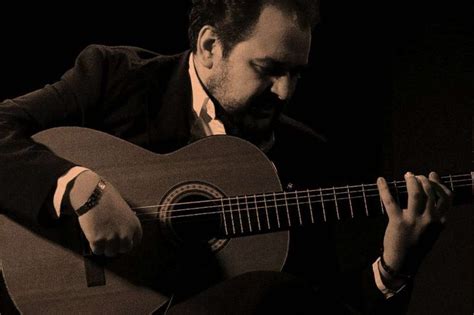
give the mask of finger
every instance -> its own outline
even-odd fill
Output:
[[[447,210],[451,207],[452,201],[452,199],[450,195],[446,194],[445,190],[437,183],[433,181],[433,186],[436,192],[438,198],[436,202],[436,208],[440,214],[445,214]]]
[[[107,240],[105,243],[105,247],[104,252],[105,256],[109,257],[113,257],[117,255],[119,253],[120,249],[120,239],[118,238],[112,238],[114,239]]]
[[[138,246],[141,242],[143,234],[142,227],[140,223],[138,223],[138,226],[133,236],[133,245],[134,247]]]
[[[132,249],[133,245],[133,240],[130,238],[125,238],[120,241],[120,247],[119,252],[122,253],[126,253],[130,251]]]
[[[442,216],[439,210],[436,205],[437,197],[434,187],[437,184],[429,180],[424,176],[416,176],[418,180],[421,184],[424,191],[427,197],[424,210],[422,214],[423,222],[427,225],[425,226],[431,225],[434,223],[438,223],[442,221]]]
[[[89,245],[93,254],[98,255],[102,255],[104,254],[105,246],[105,241],[101,240],[93,242],[89,242]]]
[[[418,182],[422,184],[421,185],[426,196],[426,202],[424,206],[422,211],[427,212],[430,214],[434,214],[436,198],[436,194],[432,184],[431,183],[425,176],[416,176]]]
[[[436,205],[440,218],[441,223],[445,224],[446,220],[446,215],[452,205],[453,199],[453,192],[443,185],[440,178],[436,172],[431,172],[429,175],[430,180],[434,181],[434,187],[439,199],[438,200]]]
[[[379,192],[380,196],[385,207],[388,215],[390,219],[398,218],[401,214],[401,210],[399,206],[394,199],[390,191],[387,183],[384,178],[380,177],[377,180],[377,185]]]
[[[421,185],[416,177],[410,172],[405,173],[405,179],[407,187],[408,197],[408,201],[406,214],[407,218],[414,220],[419,214],[423,212],[425,205],[426,199],[427,197]]]
[[[435,188],[436,192],[438,193],[439,197],[444,197],[449,200],[452,200],[453,195],[452,191],[443,184],[439,176],[436,172],[430,172],[429,177],[430,180],[436,183]]]
[[[435,209],[436,209],[435,213],[437,214],[439,222],[443,224],[443,226],[446,222],[446,215],[448,212],[452,204],[452,200],[451,196],[448,196],[441,186],[441,185],[435,182],[432,182],[433,187],[435,190],[437,194],[438,198],[436,202]]]

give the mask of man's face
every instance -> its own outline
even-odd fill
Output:
[[[235,45],[228,56],[219,58],[215,61],[206,85],[209,91],[222,107],[231,121],[245,134],[260,133],[268,130],[294,92],[300,71],[307,65],[311,39],[311,29],[301,29],[294,17],[283,13],[277,8],[273,6],[268,6],[263,9],[256,25],[251,35],[245,40]]]

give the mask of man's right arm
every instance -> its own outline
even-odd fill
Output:
[[[85,121],[93,115],[99,120],[101,101],[106,95],[107,88],[120,74],[110,72],[121,68],[113,65],[120,62],[115,56],[107,55],[105,49],[99,46],[90,46],[83,51],[76,60],[75,66],[64,75],[60,81],[36,91],[17,98],[0,103],[0,209],[23,220],[37,221],[43,205],[52,205],[53,201],[52,197],[57,187],[57,181],[77,165],[52,153],[47,147],[32,140],[31,136],[42,130],[58,126],[73,125],[87,126]],[[107,224],[113,228],[117,226],[103,219],[115,213],[95,210],[117,204],[124,212],[123,200],[118,192],[110,185],[103,202],[79,219],[83,222],[94,220]],[[89,222],[81,225],[89,241],[93,243],[105,235],[94,235],[98,226]],[[74,180],[76,188],[80,187],[79,176]],[[74,190],[71,190],[71,199],[75,198]],[[137,229],[135,224],[133,235]],[[128,209],[129,214],[134,214]],[[123,219],[123,215],[117,217]]]
[[[33,221],[37,220],[41,208],[56,186],[56,180],[76,165],[55,155],[46,147],[32,140],[31,136],[42,130],[58,126],[73,125],[83,125],[85,115],[93,109],[98,110],[99,102],[106,81],[104,72],[107,67],[105,55],[98,46],[90,46],[83,51],[76,60],[75,66],[64,75],[60,81],[28,94],[9,100],[0,103],[0,209],[22,219]]]

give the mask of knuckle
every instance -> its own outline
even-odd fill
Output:
[[[96,247],[100,247],[104,245],[105,241],[106,240],[100,237],[98,237],[93,239],[89,242],[91,246]]]
[[[394,216],[396,217],[390,217],[389,219],[390,221],[395,227],[400,228],[404,225],[403,219],[399,216]]]
[[[121,233],[118,238],[119,241],[121,242],[130,240],[132,238],[132,234],[128,232],[124,233]]]
[[[428,180],[427,180],[426,176],[422,175],[417,175],[419,176],[415,176],[420,180],[420,182],[424,185],[428,184]]]
[[[415,217],[409,216],[405,216],[401,222],[401,225],[405,228],[410,228],[410,229],[415,227],[417,223],[417,221]]]
[[[433,216],[434,215],[429,214],[425,214],[423,217],[423,223],[428,226],[434,224],[436,220],[435,219]]]
[[[411,196],[415,201],[419,201],[423,199],[424,198],[424,194],[420,191],[418,190],[414,192],[413,192]]]
[[[120,241],[120,237],[116,234],[114,234],[110,235],[110,236],[106,238],[105,243],[107,246],[111,246],[109,245],[116,243],[119,239]]]
[[[384,201],[384,205],[385,203],[386,208],[390,208],[394,206],[394,200],[393,202],[392,198],[385,198]]]

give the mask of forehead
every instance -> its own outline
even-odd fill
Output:
[[[307,64],[311,40],[311,29],[301,29],[296,19],[296,15],[284,13],[278,8],[274,6],[266,6],[263,9],[251,35],[245,40],[237,44],[234,49],[252,59],[265,58],[269,58],[282,63],[290,65],[298,65]]]

